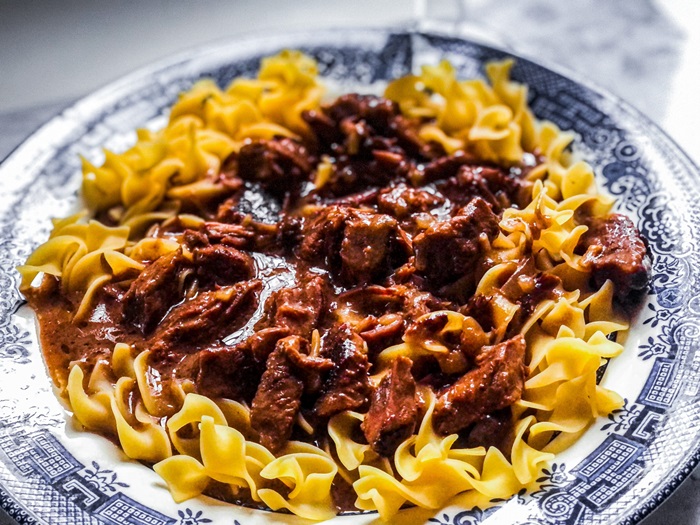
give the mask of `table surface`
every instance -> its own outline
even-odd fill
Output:
[[[621,96],[652,118],[686,151],[696,164],[700,164],[700,141],[697,134],[697,124],[700,120],[700,106],[697,102],[697,94],[700,90],[700,2],[639,0],[623,3],[604,0],[583,0],[575,4],[546,0],[515,2],[507,0],[468,0],[466,9],[471,23],[484,25],[517,51],[563,65],[580,73]],[[19,108],[0,102],[0,159],[4,158],[34,130],[82,94],[97,86],[88,84],[87,90],[72,86],[57,90],[52,96],[35,97],[27,107]],[[683,525],[700,524],[700,467],[645,521],[644,525]],[[279,8],[268,10],[269,17],[253,19],[246,27],[247,31],[271,28],[292,28],[301,19],[298,12],[291,14],[286,3],[264,1]],[[376,0],[369,3],[376,12],[375,22],[387,23],[403,19],[395,15],[396,1]],[[364,22],[358,14],[346,10],[341,12],[345,24],[360,25]],[[5,67],[3,21],[8,18],[0,16],[0,63]],[[180,18],[171,18],[170,23],[192,24],[200,22],[184,13]],[[114,59],[126,72],[141,63],[136,61]],[[230,9],[233,4],[241,11],[255,3],[251,0],[241,0],[220,9]],[[111,31],[119,31],[120,12],[114,10]],[[168,54],[168,37],[164,32],[160,41],[162,54]],[[0,99],[12,92],[3,83],[4,73],[0,78]],[[337,20],[318,17],[317,25],[337,24]],[[0,524],[12,523],[0,508]],[[127,46],[120,53],[128,58],[133,49]],[[110,28],[100,36],[109,40]],[[209,32],[210,39],[225,35]],[[69,46],[64,46],[63,54],[70,54]],[[17,79],[24,69],[15,69]],[[63,56],[53,47],[50,52]],[[549,29],[545,32],[541,31],[544,23]],[[152,4],[163,8],[162,1]],[[236,36],[229,28],[227,36]],[[7,4],[0,5],[0,14]],[[33,66],[29,60],[27,70]],[[107,75],[101,83],[111,78]]]

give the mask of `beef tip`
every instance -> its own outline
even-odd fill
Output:
[[[354,288],[342,293],[338,298],[338,304],[364,315],[380,315],[387,312],[397,312],[401,311],[401,307],[404,300],[403,290],[398,286],[390,287],[386,287],[378,285],[370,285],[368,286]]]
[[[631,294],[645,289],[649,281],[651,270],[651,255],[641,234],[628,217],[620,214],[612,214],[605,218],[590,218],[584,222],[589,228],[582,236],[576,250],[583,255],[582,263],[592,269],[594,283],[598,286],[602,286],[606,280],[610,280],[614,283],[616,297],[620,300],[627,299]]]
[[[487,168],[468,166],[462,166],[459,170],[457,175],[439,183],[436,186],[438,190],[450,200],[453,205],[459,206],[463,206],[469,202],[473,197],[480,197],[490,204],[493,210],[498,211],[511,205],[510,200],[506,198],[499,200],[489,187],[488,183],[482,174],[483,169],[491,169]]]
[[[222,286],[233,284],[240,281],[249,279],[253,277],[255,270],[253,259],[248,255],[234,248],[218,244],[195,249],[193,254],[198,278],[204,287],[217,285]]]
[[[484,200],[476,197],[453,217],[447,221],[435,223],[414,238],[415,262],[416,270],[427,278],[432,285],[441,286],[473,274],[480,257],[489,249],[490,243],[495,239],[499,232],[498,220]]]
[[[524,207],[528,204],[531,197],[531,193],[532,183],[522,178],[522,169],[516,170],[512,169],[508,170],[498,167],[482,166],[478,171],[479,175],[486,181],[490,190],[502,204],[502,208],[515,204],[520,207]]]
[[[251,406],[251,426],[259,433],[260,443],[274,453],[282,449],[291,435],[301,404],[301,399],[304,392],[304,376],[310,373],[326,371],[332,363],[322,358],[308,356],[308,342],[299,336],[290,336],[278,341],[274,351],[268,357],[265,371],[262,376]]]
[[[434,160],[424,166],[422,170],[416,170],[412,178],[416,182],[422,185],[428,183],[455,177],[462,166],[469,165],[479,165],[477,159],[469,154],[460,151],[450,156],[444,156]]]
[[[409,284],[395,286],[402,292],[404,299],[404,310],[407,321],[414,321],[420,317],[431,312],[441,310],[455,310],[455,305],[447,300],[441,299],[428,292],[418,289],[415,285]]]
[[[323,388],[323,392],[316,403],[315,408],[316,414],[322,417],[328,417],[346,410],[356,410],[366,405],[370,390],[368,373],[370,365],[366,354],[365,345],[361,337],[346,325],[342,324],[331,329],[323,339],[322,354],[331,360],[334,365]]]
[[[474,448],[482,446],[487,449],[492,446],[497,448],[504,454],[506,458],[510,458],[511,451],[514,439],[512,413],[508,407],[494,412],[483,417],[473,425],[466,437],[465,448]]]
[[[337,127],[336,122],[322,111],[310,110],[302,112],[302,118],[309,126],[318,141],[323,147],[327,151],[333,145],[342,141],[342,136]]]
[[[152,340],[152,348],[155,353],[171,352],[176,348],[185,354],[193,349],[200,348],[225,335],[233,332],[244,324],[257,305],[258,296],[262,287],[260,280],[252,280],[238,283],[234,285],[211,291],[206,291],[172,309],[155,331]]]
[[[270,299],[268,305],[270,313],[268,322],[277,327],[285,329],[291,334],[309,338],[312,332],[318,325],[326,303],[325,296],[326,284],[324,278],[319,275],[299,283],[295,288],[284,288],[276,292]]]
[[[374,185],[382,186],[393,179],[404,177],[410,173],[416,160],[425,160],[434,155],[433,149],[419,138],[417,131],[419,122],[402,117],[395,102],[371,95],[348,94],[340,97],[330,105],[322,108],[322,112],[306,112],[303,116],[316,137],[319,150],[333,155],[336,159],[333,177],[322,187],[322,194],[340,196]]]
[[[256,392],[261,376],[265,369],[264,365],[265,361],[257,358],[250,344],[246,341],[234,346],[217,345],[199,352],[199,369],[196,382],[198,393],[212,398],[226,398],[241,401],[250,402]]]
[[[299,246],[303,239],[303,226],[304,222],[303,218],[291,215],[285,214],[279,224],[277,236],[278,243],[286,253],[291,253],[293,249]]]
[[[438,433],[445,435],[461,431],[490,413],[510,406],[521,398],[527,369],[524,363],[526,345],[522,334],[493,346],[484,348],[477,358],[476,367],[465,374],[443,392],[437,399],[433,416],[433,426]]]
[[[337,205],[353,207],[370,207],[374,205],[380,192],[380,188],[371,188],[366,190],[354,193],[335,199],[330,202],[334,205]]]
[[[495,212],[515,204],[522,207],[528,203],[532,184],[500,167],[492,166],[485,166],[463,165],[458,170],[456,175],[437,183],[436,188],[455,204],[462,206],[472,197],[477,196],[482,198],[492,205]]]
[[[409,119],[399,114],[391,123],[391,128],[397,138],[398,145],[411,156],[418,159],[429,159],[435,156],[443,154],[442,148],[436,151],[434,145],[428,145],[419,137],[418,130],[420,122],[412,119]]]
[[[313,396],[317,395],[321,388],[328,373],[334,366],[334,362],[328,358],[318,355],[309,355],[310,346],[307,339],[297,338],[300,343],[287,348],[287,355],[294,368],[294,371],[304,384],[304,393]]]
[[[416,399],[416,384],[411,372],[412,362],[409,358],[401,356],[393,361],[391,368],[383,378],[372,396],[370,407],[362,424],[362,429],[367,440],[374,451],[385,457],[391,456],[399,445],[414,433],[418,417],[418,407]]]
[[[252,247],[255,241],[255,230],[239,224],[232,224],[210,221],[201,226],[201,231],[211,242],[223,244],[240,249],[248,248]]]
[[[163,255],[148,265],[133,282],[123,298],[123,317],[125,322],[135,326],[145,335],[151,332],[162,319],[171,307],[178,303],[182,299],[184,287],[180,281],[179,276],[182,270],[190,265],[181,248],[168,254]]]
[[[378,198],[378,207],[379,211],[392,215],[399,219],[405,218],[414,213],[425,213],[440,206],[445,202],[444,198],[437,194],[432,193],[424,189],[412,188],[403,183],[382,190]]]
[[[238,163],[238,175],[244,180],[260,182],[266,190],[278,196],[282,195],[296,184],[308,180],[313,168],[312,159],[304,146],[287,137],[279,140],[257,140],[243,146],[239,152]]]
[[[376,131],[379,135],[388,135],[390,132],[390,125],[392,118],[398,115],[398,108],[395,102],[372,95],[364,95],[353,93],[342,95],[331,104],[323,108],[324,114],[339,126],[345,121],[358,121],[363,120]]]
[[[366,284],[384,276],[394,267],[399,266],[406,260],[409,242],[402,233],[395,219],[390,216],[347,207],[328,206],[316,218],[305,225],[306,235],[299,248],[299,258],[325,266],[344,283],[352,286]]]
[[[349,208],[329,206],[322,210],[314,219],[304,224],[302,239],[298,252],[299,257],[307,261],[321,264],[329,268],[339,268],[339,248],[343,238],[343,233],[347,217],[351,213]]]
[[[467,316],[474,318],[485,332],[488,332],[496,328],[496,322],[494,318],[494,313],[493,298],[482,294],[475,294],[468,302],[465,306],[460,309],[460,312]]]
[[[247,216],[240,214],[235,218],[240,222],[236,223],[229,223],[213,221],[207,221],[201,226],[200,230],[212,244],[221,244],[238,249],[242,249],[256,251],[265,251],[275,246],[278,233],[276,224],[267,224],[254,221]]]
[[[341,267],[341,277],[344,282],[352,284],[367,284],[380,277],[386,275],[391,266],[392,244],[398,243],[397,235],[398,227],[396,220],[387,215],[362,212],[358,211],[355,216],[347,220],[344,233],[344,238],[340,247]]]
[[[291,435],[296,418],[299,411],[304,387],[301,379],[294,374],[293,367],[287,352],[289,347],[298,344],[297,338],[293,336],[279,341],[276,348],[270,355],[267,361],[265,370],[252,403],[251,412],[251,425],[259,434],[260,443],[274,453],[283,448]]]

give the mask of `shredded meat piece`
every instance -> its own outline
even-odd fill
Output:
[[[299,335],[309,338],[314,328],[318,325],[326,303],[324,297],[326,285],[323,277],[316,276],[300,283],[296,288],[284,288],[276,292],[270,299],[267,304],[270,314],[272,325],[286,329],[290,334]]]
[[[265,370],[252,403],[251,414],[251,425],[259,434],[260,443],[274,453],[283,448],[291,435],[292,429],[300,407],[304,387],[301,379],[294,374],[293,367],[288,352],[299,351],[293,347],[301,343],[296,335],[279,341],[276,348],[270,355],[267,361]]]
[[[387,215],[346,207],[328,206],[312,221],[307,224],[304,229],[307,234],[300,245],[299,257],[328,267],[342,282],[353,285],[370,283],[387,274],[391,268],[399,266],[407,259],[408,241],[403,235],[395,219]]]
[[[341,278],[346,282],[366,284],[387,273],[390,262],[390,255],[392,238],[396,236],[398,226],[396,220],[387,215],[377,214],[369,214],[358,212],[355,216],[346,221],[344,236],[340,249],[341,265]]]
[[[489,248],[490,242],[495,239],[499,231],[497,218],[483,199],[477,197],[473,199],[451,219],[431,225],[427,230],[415,237],[414,243],[416,270],[423,275],[434,285],[439,286],[447,284],[465,276],[472,277],[479,258]]]
[[[396,185],[385,189],[380,192],[378,198],[378,208],[380,212],[392,215],[397,218],[401,219],[415,213],[425,213],[442,205],[446,201],[443,196],[430,192],[424,189],[410,187],[404,183],[400,183]]]
[[[477,358],[477,367],[465,374],[439,396],[436,402],[433,418],[433,424],[436,431],[444,435],[454,433],[466,428],[492,412],[508,407],[520,399],[526,374],[526,366],[524,365],[525,341],[522,335],[518,336],[496,345],[484,348],[482,352]]]
[[[456,175],[436,185],[440,192],[447,197],[454,206],[463,206],[469,202],[473,197],[480,197],[490,204],[493,210],[497,212],[501,209],[510,205],[509,199],[498,199],[491,190],[487,181],[483,175],[483,168],[471,166],[462,166]]]
[[[152,338],[152,348],[155,353],[172,352],[176,346],[179,351],[187,351],[192,348],[200,348],[243,325],[256,306],[259,292],[262,286],[260,280],[250,280],[227,287],[211,291],[201,292],[194,298],[186,301],[172,310],[158,326]]]
[[[285,138],[278,140],[257,140],[242,147],[239,153],[238,162],[238,175],[245,180],[259,181],[267,190],[276,195],[282,195],[296,183],[308,179],[313,168],[312,159],[310,159],[305,147],[291,139]]]
[[[223,286],[252,278],[255,271],[253,260],[250,256],[234,248],[223,245],[210,245],[194,250],[194,264],[197,270],[197,275],[203,286],[208,287],[216,285]]]
[[[593,278],[597,286],[602,286],[607,279],[611,280],[615,287],[615,294],[618,299],[623,300],[629,299],[630,294],[644,290],[648,283],[651,271],[651,257],[646,245],[640,233],[629,218],[620,214],[611,214],[606,219],[598,218],[589,219],[584,222],[588,226],[588,230],[583,234],[576,250],[584,254],[582,262],[593,270]]]
[[[323,391],[315,405],[315,413],[322,417],[329,417],[345,410],[357,410],[366,405],[370,389],[368,376],[369,364],[363,340],[345,324],[333,327],[324,340],[322,351],[333,363],[333,367],[326,382],[323,387]]]
[[[199,352],[199,368],[196,383],[198,393],[205,396],[215,398],[224,398],[248,402],[252,399],[257,389],[261,376],[264,371],[264,360],[258,359],[248,341],[234,346],[217,345]]]
[[[327,370],[330,364],[326,359],[308,356],[308,341],[298,336],[291,336],[280,340],[266,361],[266,369],[261,379],[251,407],[251,425],[259,434],[260,443],[274,453],[280,451],[289,439],[301,405],[301,399],[304,392],[304,376],[310,373],[319,373]]]
[[[147,266],[133,282],[123,299],[123,315],[125,322],[137,327],[145,334],[149,334],[163,318],[170,308],[182,300],[183,286],[178,277],[181,271],[188,266],[188,261],[181,248],[175,251],[160,257]]]
[[[479,163],[475,157],[463,152],[458,152],[453,155],[440,157],[425,165],[422,171],[419,173],[417,178],[424,184],[450,178],[455,177],[462,166],[469,165],[478,165]]]
[[[412,362],[409,358],[401,356],[393,360],[392,367],[382,379],[379,385],[373,394],[369,410],[362,424],[362,429],[367,440],[374,451],[386,457],[391,456],[399,445],[414,433],[418,417],[418,407],[416,399],[416,384],[411,372]]]
[[[374,356],[384,349],[392,345],[399,343],[401,336],[404,331],[405,322],[402,315],[398,314],[386,314],[378,318],[373,316],[366,319],[365,324],[360,332],[360,336],[366,342],[371,356]]]

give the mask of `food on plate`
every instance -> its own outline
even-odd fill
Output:
[[[578,439],[595,420],[622,406],[622,398],[595,381],[601,364],[624,351],[619,338],[628,329],[630,308],[647,287],[651,263],[646,243],[629,218],[612,212],[613,200],[597,192],[593,170],[570,149],[574,137],[549,122],[536,120],[527,104],[527,87],[510,80],[511,60],[486,64],[487,79],[461,80],[447,61],[389,83],[383,96],[353,93],[327,97],[313,58],[287,50],[263,60],[257,79],[236,79],[224,91],[208,80],[198,82],[173,105],[167,126],[159,131],[138,130],[136,145],[122,153],[106,152],[101,165],[83,159],[83,212],[54,222],[52,234],[21,266],[22,289],[38,316],[42,347],[51,377],[84,428],[114,438],[128,456],[153,465],[178,502],[204,493],[234,503],[289,512],[319,521],[348,510],[376,510],[387,520],[407,505],[438,509],[459,494],[474,501],[507,498],[534,483],[542,467]]]

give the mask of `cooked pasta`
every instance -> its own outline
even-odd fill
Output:
[[[39,315],[43,348],[50,368],[77,421],[88,430],[114,437],[128,457],[153,465],[177,503],[204,494],[321,521],[348,510],[376,511],[387,521],[409,505],[438,510],[460,495],[485,504],[534,486],[542,468],[573,443],[598,419],[623,406],[620,395],[596,383],[600,365],[620,354],[630,319],[625,306],[647,286],[649,262],[643,240],[627,217],[611,213],[613,200],[597,192],[594,170],[572,151],[573,135],[535,118],[527,103],[527,87],[510,79],[511,60],[486,64],[486,80],[461,80],[447,61],[389,83],[383,98],[351,94],[322,105],[324,89],[315,60],[295,50],[264,59],[256,79],[236,79],[224,90],[208,79],[198,82],[173,105],[167,126],[158,131],[138,130],[136,144],[123,153],[106,151],[100,167],[83,158],[82,195],[87,211],[55,222],[51,236],[21,265],[22,289]]]

